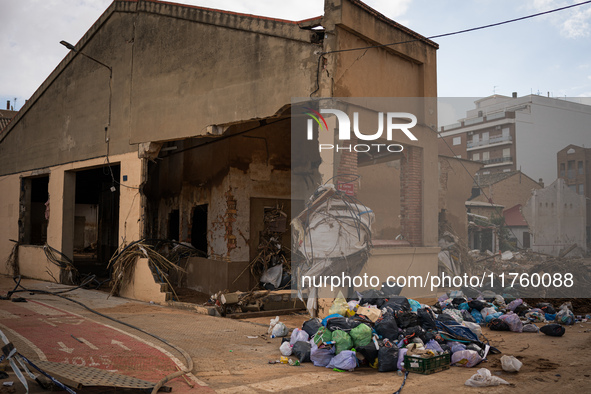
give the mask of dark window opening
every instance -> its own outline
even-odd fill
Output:
[[[168,220],[168,239],[171,240],[180,241],[179,237],[180,235],[179,226],[180,228],[180,213],[178,209],[169,213]]]
[[[49,176],[43,176],[34,178],[23,178],[21,185],[21,205],[20,232],[20,241],[23,244],[36,245],[44,245],[47,239],[47,230],[49,214],[49,195],[48,190],[49,180]]]
[[[120,166],[111,164],[110,166],[76,172],[74,216],[73,253],[75,267],[83,274],[94,274],[100,277],[109,276],[107,267],[110,259],[118,248],[119,211],[119,190]]]
[[[201,251],[207,256],[208,251],[207,230],[208,204],[202,204],[194,207],[193,211],[191,233],[191,244],[197,249]]]

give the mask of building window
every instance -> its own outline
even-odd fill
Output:
[[[580,161],[578,163],[578,173],[579,175],[583,175],[584,171],[583,170],[583,163],[584,162]]]
[[[474,153],[472,156],[472,160],[475,161],[479,161],[480,159],[480,154],[478,153]]]
[[[47,228],[49,216],[49,195],[48,191],[49,175],[32,178],[22,178],[21,195],[20,201],[21,207],[21,211],[19,223],[19,236],[21,244],[34,245],[43,245],[47,240]]]
[[[560,163],[560,177],[563,178],[565,177],[565,163]]]
[[[575,153],[575,149],[571,148],[567,151],[567,154],[573,154]]]
[[[569,185],[569,187],[568,185],[569,189],[576,193],[577,193],[577,185]]]
[[[507,148],[503,149],[503,158],[507,158],[510,157],[510,148]]]
[[[457,137],[454,137],[453,140],[453,145],[460,145],[461,143],[461,136]]]
[[[490,171],[484,171],[483,170],[482,175],[486,175],[490,174]]]
[[[568,172],[568,179],[573,179],[575,176],[574,171],[575,165],[575,161],[573,160],[569,161],[568,162],[568,166],[567,164]]]
[[[482,160],[485,161],[489,160],[490,156],[489,158],[489,152],[483,152],[482,155]]]
[[[479,141],[479,136],[478,134],[474,134],[472,137],[472,142],[473,144],[477,144]]]
[[[453,157],[460,159],[462,158],[462,155],[456,155]]]
[[[503,172],[509,172],[512,170],[509,168],[505,168],[507,169],[503,169]]]
[[[584,195],[584,184],[580,184],[578,185],[579,189],[579,193],[580,195]]]
[[[502,132],[503,141],[507,140],[510,134],[510,129],[508,128],[504,128],[503,127]]]
[[[489,139],[489,132],[483,132],[482,135],[482,140],[484,141],[488,141]]]

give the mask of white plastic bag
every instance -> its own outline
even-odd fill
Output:
[[[507,372],[518,372],[522,365],[522,364],[523,363],[513,356],[503,355],[500,360],[501,362],[502,369]]]
[[[291,356],[292,354],[292,345],[290,345],[290,342],[283,342],[280,347],[280,351],[283,356]]]
[[[291,335],[290,341],[289,342],[292,347],[296,342],[301,341],[307,342],[309,341],[309,337],[306,331],[302,330],[298,328],[295,328]]]
[[[482,359],[479,354],[475,351],[471,350],[461,350],[463,351],[458,351],[452,354],[451,360],[451,364],[458,366],[462,366],[465,367],[470,368],[480,363]]]
[[[341,292],[339,292],[338,296],[337,296],[329,310],[329,315],[334,314],[338,314],[342,316],[345,316],[349,308],[349,306],[346,300],[343,296]]]
[[[473,387],[479,387],[496,386],[502,384],[509,384],[508,382],[496,376],[492,376],[489,370],[485,368],[481,368],[469,379],[465,383],[465,385]]]
[[[466,327],[470,329],[477,337],[481,337],[480,336],[482,332],[480,325],[476,323],[465,321],[462,324]]]
[[[268,330],[268,334],[270,334],[275,337],[283,337],[287,335],[288,333],[288,329],[283,323],[279,322],[279,316],[276,316],[276,318],[270,320],[270,325]]]

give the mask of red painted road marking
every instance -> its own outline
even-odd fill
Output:
[[[176,365],[170,358],[157,349],[114,329],[69,312],[35,301],[21,304],[8,302],[0,304],[3,311],[12,316],[6,320],[0,313],[0,319],[5,326],[13,330],[33,343],[44,353],[49,361],[59,362],[108,370],[154,382],[177,370]],[[190,387],[177,379],[169,384],[175,386],[175,391],[184,391]]]

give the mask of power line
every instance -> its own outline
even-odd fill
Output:
[[[584,5],[591,3],[591,0],[570,5],[526,16],[500,22],[481,26],[447,33],[427,37],[408,40],[400,42],[355,48],[335,50],[319,53],[322,55],[334,53],[354,51],[375,48],[385,47],[415,42],[418,41],[423,41],[440,38],[465,33],[489,28],[511,23],[549,14],[560,11]]]

